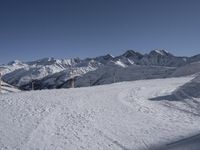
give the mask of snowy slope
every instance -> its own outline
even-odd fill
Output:
[[[187,105],[183,109],[175,108],[182,102],[161,100],[159,101],[149,99],[160,96],[168,95],[180,86],[190,81],[193,77],[183,77],[181,78],[160,79],[152,80],[147,80],[119,83],[109,85],[97,86],[86,88],[67,89],[57,90],[47,90],[18,93],[0,96],[0,149],[4,149],[13,150],[13,149],[26,150],[36,149],[41,150],[63,150],[67,149],[72,150],[94,150],[98,149],[103,150],[145,150],[159,148],[157,147],[167,148],[169,144],[178,141],[196,134],[200,133],[200,114],[194,114]],[[192,149],[188,148],[188,150],[198,150],[198,147]],[[200,102],[200,98],[196,100]],[[168,107],[171,105],[175,107]]]
[[[19,92],[20,90],[13,86],[6,83],[2,81],[1,82],[1,88],[0,93],[6,93],[15,92]]]
[[[176,98],[179,98],[179,101],[181,96],[181,100],[185,99],[198,98],[200,98],[200,75],[197,75],[193,80],[185,84],[179,88],[175,91],[172,93],[176,96],[179,96]],[[195,102],[198,106],[199,104],[199,103],[195,101],[195,99],[193,99],[192,103],[193,102]],[[198,111],[200,111],[199,109]]]
[[[195,62],[191,63],[190,63],[183,66],[179,67],[175,70],[171,76],[176,77],[184,76],[191,75],[195,74],[200,72],[200,61]]]
[[[165,78],[169,76],[174,72],[175,68],[166,67],[152,66],[144,66],[134,65],[127,67],[122,67],[115,65],[108,65],[87,73],[82,76],[78,77],[75,81],[75,86],[77,87],[81,87],[99,85],[108,84],[116,82],[129,81],[131,81],[145,79]],[[63,83],[62,87],[68,87],[70,86],[68,82],[64,84]]]

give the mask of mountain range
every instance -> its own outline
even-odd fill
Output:
[[[80,58],[65,59],[45,58],[39,60],[28,62],[24,62],[17,60],[11,62],[7,64],[0,65],[0,70],[2,75],[3,75],[2,79],[6,82],[23,90],[38,89],[65,88],[71,87],[71,80],[73,79],[75,82],[75,87],[93,86],[96,85],[107,84],[115,82],[136,80],[143,79],[161,78],[181,76],[189,75],[194,74],[200,72],[200,54],[190,57],[179,57],[172,54],[165,50],[155,49],[157,50],[153,50],[147,54],[142,54],[138,52],[132,50],[128,50],[121,55],[115,57],[109,54],[93,58],[80,59]]]

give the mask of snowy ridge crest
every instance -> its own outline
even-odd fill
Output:
[[[100,81],[107,80],[108,75],[113,76],[114,72],[118,72],[117,77],[118,78],[117,82],[122,81],[131,80],[160,77],[177,76],[185,75],[184,69],[190,66],[191,71],[186,74],[197,73],[199,64],[192,64],[200,61],[200,56],[198,55],[191,57],[178,57],[173,55],[166,50],[162,49],[156,49],[146,54],[142,54],[136,51],[132,50],[128,50],[121,55],[115,57],[109,54],[92,58],[80,59],[81,58],[63,59],[57,59],[52,57],[40,59],[35,61],[25,62],[20,61],[16,60],[5,65],[0,65],[0,71],[3,76],[3,80],[9,84],[22,88],[27,87],[24,89],[30,89],[31,84],[33,81],[37,83],[38,89],[49,88],[55,88],[64,87],[69,80],[74,77],[78,78],[82,78],[82,80],[85,80],[85,76],[91,76],[93,85],[97,84],[102,84],[105,82],[98,82]],[[161,74],[153,75],[157,69]],[[165,76],[163,73],[164,69],[166,71]],[[110,80],[108,83],[112,83]],[[194,66],[196,67],[191,67],[191,65]]]

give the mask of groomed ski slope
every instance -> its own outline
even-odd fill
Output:
[[[198,113],[180,101],[167,101],[163,100],[157,101],[149,99],[164,95],[168,95],[178,87],[191,80],[193,77],[182,77],[176,78],[160,79],[125,82],[108,85],[99,86],[84,88],[69,89],[49,90],[2,94],[0,96],[0,149],[3,150],[63,150],[135,150],[162,149],[168,149],[168,146],[178,141],[200,133],[200,117]],[[198,150],[193,144],[193,149]],[[172,149],[180,150],[177,147]]]

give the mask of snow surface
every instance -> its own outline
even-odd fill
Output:
[[[200,133],[200,114],[193,114],[188,106],[179,110],[179,103],[185,103],[180,101],[168,101],[164,100],[156,101],[151,99],[159,96],[168,95],[173,91],[182,85],[190,81],[194,77],[182,77],[180,78],[156,79],[117,83],[108,85],[71,89],[47,90],[4,94],[0,95],[0,149],[17,150],[81,150],[140,150],[155,149],[161,147],[161,149],[168,149],[169,145],[188,137]],[[193,142],[193,149],[187,150],[197,150]],[[175,107],[170,107],[172,105]]]

